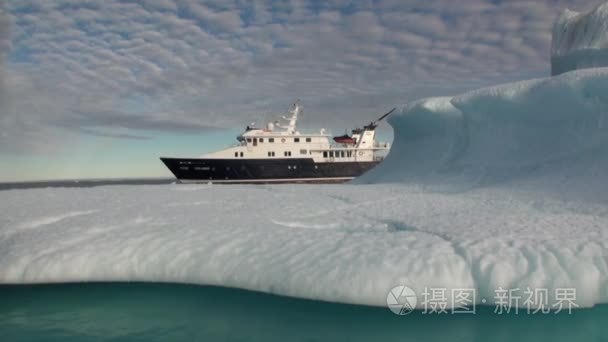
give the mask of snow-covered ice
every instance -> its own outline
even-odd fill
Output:
[[[608,205],[573,199],[564,200],[551,198],[536,192],[497,187],[482,187],[456,193],[434,191],[415,185],[400,184],[350,185],[247,186],[187,185],[146,186],[118,186],[2,191],[0,198],[0,283],[38,283],[84,281],[154,281],[219,285],[322,300],[383,306],[389,289],[404,283],[420,293],[425,287],[476,288],[479,298],[494,298],[494,290],[500,288],[578,288],[577,305],[588,306],[608,301]]]
[[[552,38],[551,58],[552,70],[552,75],[556,75],[565,72],[578,69],[594,67],[601,67],[608,66],[608,3],[604,2],[588,13],[580,13],[566,9],[558,18],[554,24]]]
[[[134,280],[182,282],[231,286],[301,297],[384,306],[387,290],[402,282],[420,291],[424,286],[474,287],[490,298],[497,287],[578,287],[582,303],[589,305],[608,299],[606,252],[608,247],[608,207],[598,204],[554,200],[530,193],[511,192],[507,189],[483,188],[456,194],[432,192],[413,186],[380,185],[240,186],[112,186],[87,189],[40,189],[2,192],[0,230],[0,282],[7,283],[51,282],[105,280],[129,281]]]

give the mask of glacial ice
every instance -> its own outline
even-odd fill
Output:
[[[608,68],[595,68],[569,72],[555,77],[524,81],[484,88],[450,98],[433,98],[420,100],[405,106],[388,120],[395,130],[393,149],[382,164],[359,179],[359,183],[395,182],[413,184],[423,184],[436,190],[451,191],[488,186],[531,189],[556,196],[576,197],[606,203],[608,199],[608,100]]]
[[[605,203],[590,203],[573,197],[566,200],[542,195],[534,191],[513,190],[506,187],[486,186],[455,193],[429,190],[420,185],[399,184],[341,185],[286,185],[232,186],[210,185],[114,186],[88,188],[59,188],[1,191],[0,199],[0,283],[37,283],[99,281],[144,281],[189,283],[227,286],[311,299],[381,306],[386,305],[386,295],[392,287],[403,284],[412,288],[420,295],[426,287],[437,287],[449,289],[475,288],[478,302],[486,298],[490,304],[498,288],[546,288],[551,292],[558,288],[577,288],[577,305],[588,306],[608,301],[608,208]]]
[[[552,38],[551,58],[552,70],[552,75],[557,75],[568,71],[585,68],[608,66],[608,3],[604,2],[589,13],[580,13],[566,9],[558,18],[554,24]]]

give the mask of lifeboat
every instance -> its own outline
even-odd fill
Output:
[[[333,139],[336,143],[343,144],[355,144],[355,139],[350,136],[346,134],[345,135],[333,137]]]

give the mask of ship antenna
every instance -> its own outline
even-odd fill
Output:
[[[380,121],[381,121],[391,114],[397,109],[395,108],[393,108],[393,109],[386,113],[376,120],[372,122],[368,125],[364,126],[365,129],[369,129],[371,130],[375,129]]]

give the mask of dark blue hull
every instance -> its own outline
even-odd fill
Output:
[[[160,158],[163,162],[175,176],[179,180],[183,182],[247,183],[259,183],[282,182],[286,183],[299,182],[344,182],[359,176],[377,165],[381,161],[367,162],[345,162],[315,163],[312,158],[274,159],[200,159],[178,158]]]

